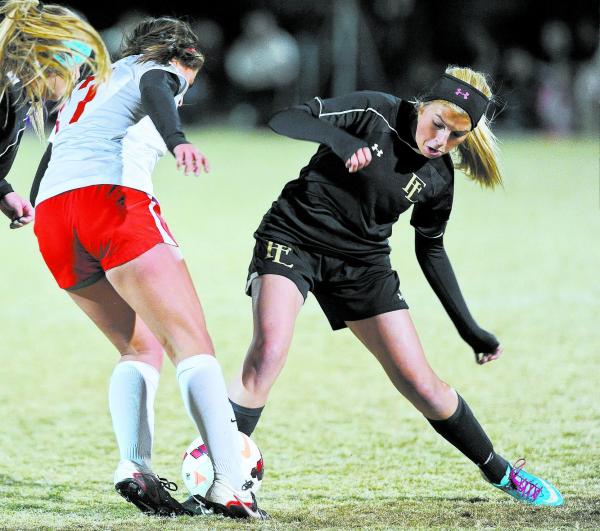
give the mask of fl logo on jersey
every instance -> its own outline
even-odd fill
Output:
[[[401,189],[406,193],[405,198],[412,203],[417,203],[416,195],[427,185],[424,181],[415,174],[413,173],[411,178],[405,187]]]

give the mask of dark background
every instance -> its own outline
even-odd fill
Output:
[[[496,109],[498,126],[517,131],[541,130],[556,135],[599,132],[598,104],[600,96],[600,55],[598,51],[599,6],[597,1],[449,0],[229,0],[221,2],[170,2],[157,6],[143,1],[109,2],[71,1],[70,6],[80,11],[101,32],[115,59],[123,32],[145,16],[181,16],[194,25],[207,62],[187,100],[183,116],[189,121],[230,123],[237,126],[262,125],[275,109],[317,96],[325,97],[360,89],[383,90],[408,98],[418,94],[450,64],[467,65],[489,74],[497,99]]]

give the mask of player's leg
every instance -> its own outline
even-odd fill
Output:
[[[186,409],[206,442],[215,471],[215,483],[207,495],[208,500],[226,509],[230,516],[247,516],[245,506],[251,511],[257,507],[250,493],[241,491],[245,481],[242,471],[238,432],[220,366],[214,355],[213,345],[207,330],[203,310],[186,265],[177,247],[159,243],[139,256],[123,264],[109,269],[106,274],[109,281],[120,295],[144,321],[177,367],[177,376]]]
[[[229,387],[229,395],[232,402],[239,430],[249,435],[253,432],[267,399],[271,388],[284,366],[292,339],[296,319],[304,301],[303,296],[294,282],[286,277],[273,274],[268,274],[255,278],[252,282],[253,336],[241,369]]]
[[[416,331],[409,314],[408,310],[397,310],[366,319],[346,322],[351,331],[376,357],[397,389],[424,415],[436,431],[478,466],[489,481],[522,501],[546,505],[557,505],[563,502],[559,493],[553,486],[518,469],[512,469],[503,457],[495,453],[492,443],[466,403],[454,390],[438,378],[427,362]]]
[[[163,350],[161,345],[141,319],[118,294],[106,278],[101,278],[94,283],[83,288],[67,291],[72,299],[90,318],[122,355],[111,376],[109,388],[109,407],[120,454],[120,460],[114,474],[114,483],[117,491],[144,512],[162,515],[187,514],[182,506],[169,495],[160,479],[152,471],[151,460],[154,425],[154,403],[163,357]]]

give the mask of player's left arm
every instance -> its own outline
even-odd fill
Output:
[[[154,124],[169,150],[175,156],[177,163],[177,168],[183,167],[186,176],[190,171],[199,176],[201,167],[208,172],[209,168],[208,160],[195,146],[186,139],[174,99],[181,89],[179,79],[173,74],[163,69],[152,69],[142,75],[140,82],[141,99],[143,108]]]
[[[439,299],[463,340],[472,348],[475,354],[476,361],[480,364],[496,359],[502,354],[502,348],[496,337],[479,326],[471,314],[462,293],[448,256],[444,247],[443,237],[451,206],[448,202],[437,209],[418,204],[414,207],[411,223],[415,229],[415,253],[421,268],[427,280]]]
[[[415,250],[418,261],[427,280],[439,299],[461,336],[474,351],[477,362],[481,364],[493,360],[500,356],[502,349],[496,337],[479,326],[471,315],[461,291],[457,280],[443,244],[443,236],[433,238],[422,235],[416,229],[415,234]]]

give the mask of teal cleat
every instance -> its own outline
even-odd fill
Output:
[[[563,505],[563,498],[558,489],[546,481],[530,473],[524,471],[525,459],[520,459],[511,467],[509,466],[504,477],[499,484],[491,484],[522,502],[539,506],[559,506]]]

